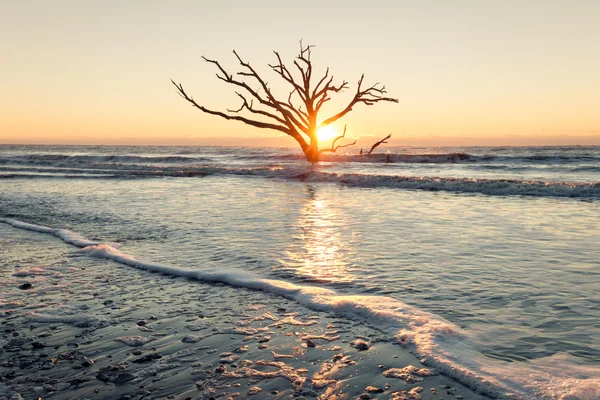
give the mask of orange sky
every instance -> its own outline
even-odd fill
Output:
[[[348,134],[364,145],[392,132],[393,144],[424,145],[471,144],[475,145],[600,144],[600,1],[556,1],[375,1],[350,6],[348,2],[214,1],[21,1],[0,5],[0,49],[2,56],[0,87],[0,143],[205,144],[296,145],[291,138],[198,112],[177,96],[168,79],[180,81],[199,103],[214,109],[238,108],[240,103],[230,87],[214,78],[214,67],[201,61],[201,55],[220,60],[234,73],[237,64],[231,50],[235,49],[262,73],[274,90],[286,91],[266,65],[273,60],[272,50],[279,50],[288,61],[296,53],[299,39],[315,44],[312,57],[318,70],[329,66],[334,75],[354,85],[324,112],[331,115],[351,97],[357,80],[364,71],[367,83],[384,82],[390,95],[399,99],[399,104],[386,103],[368,107],[358,105],[336,128],[348,123]]]

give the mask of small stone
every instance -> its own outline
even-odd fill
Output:
[[[220,366],[215,369],[216,374],[217,373],[225,373],[227,369],[225,369],[227,368],[223,365]]]
[[[260,339],[259,339],[258,343],[263,343],[267,342],[271,340],[271,336],[265,336]]]
[[[219,362],[225,364],[231,364],[236,361],[239,357],[235,355],[232,354],[226,357],[222,358],[221,358]]]
[[[33,349],[40,349],[45,347],[46,346],[42,343],[36,341],[31,343]]]
[[[364,393],[359,396],[359,398],[362,400],[367,400],[371,399],[371,397],[368,393]]]
[[[263,390],[262,389],[256,386],[254,386],[249,389],[247,394],[251,396],[259,393]]]
[[[133,360],[132,363],[136,363],[138,364],[150,362],[163,357],[161,354],[157,353],[151,353],[143,356],[139,358]]]
[[[27,290],[32,288],[34,286],[30,283],[24,283],[20,285],[19,284],[19,289],[23,290]]]
[[[129,346],[135,347],[144,345],[145,344],[151,340],[141,336],[125,336],[123,337],[119,337],[115,339],[115,340],[123,343]]]
[[[360,351],[365,351],[369,349],[370,347],[370,345],[366,342],[362,340],[358,339],[351,343],[351,346],[355,348]]]
[[[314,347],[312,348],[316,347],[315,341],[314,343],[312,340],[308,339],[307,338],[306,343],[307,347]]]
[[[140,320],[135,323],[139,326],[144,326],[148,323],[147,322],[146,320]]]
[[[384,390],[380,388],[371,386],[367,386],[365,389],[366,392],[373,393],[382,393]]]
[[[241,346],[235,350],[233,350],[237,353],[244,353],[248,351],[248,346],[246,345],[242,345],[244,346]]]
[[[180,340],[184,343],[196,343],[201,340],[201,338],[197,336],[190,335],[186,335]]]
[[[81,365],[84,367],[88,367],[93,365],[94,363],[94,361],[93,360],[88,358],[84,356]]]

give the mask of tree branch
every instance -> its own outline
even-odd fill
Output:
[[[357,92],[346,108],[337,114],[325,120],[320,124],[319,128],[324,127],[336,121],[351,111],[353,106],[358,103],[363,103],[367,105],[372,105],[378,102],[384,101],[397,103],[398,99],[382,96],[386,93],[385,86],[379,87],[379,83],[361,91],[361,87],[364,79],[364,73],[358,82]]]
[[[185,99],[189,102],[195,107],[206,113],[219,116],[228,120],[235,120],[243,122],[249,125],[254,126],[260,128],[277,130],[285,133],[291,136],[291,132],[289,128],[279,125],[253,120],[240,116],[234,116],[223,113],[223,112],[211,110],[204,107],[195,102],[192,97],[188,96],[183,87],[182,84],[178,84],[171,80],[171,81],[178,91],[179,95]]]
[[[285,120],[275,115],[263,110],[253,108],[253,104],[252,99],[249,103],[247,100],[241,93],[235,92],[243,101],[241,107],[237,110],[233,110],[227,109],[228,112],[239,113],[245,108],[250,112],[268,117],[274,119],[282,124],[286,124]]]
[[[372,153],[375,148],[384,143],[388,143],[386,140],[391,138],[391,134],[390,134],[381,140],[375,143],[371,148],[367,154],[368,155],[370,155]]]
[[[356,144],[356,140],[353,142],[348,144],[335,146],[336,142],[340,139],[344,138],[346,133],[346,129],[347,127],[345,124],[343,134],[335,138],[332,143],[331,148],[321,149],[319,152],[319,154],[326,152],[330,152],[334,153],[340,148],[348,147],[353,145]]]
[[[282,115],[286,121],[286,124],[290,130],[298,129],[302,132],[308,135],[309,133],[309,128],[300,121],[288,110],[284,106],[286,103],[279,101],[274,97],[267,84],[251,66],[248,62],[244,62],[234,49],[233,52],[242,66],[251,72],[242,72],[237,74],[251,77],[257,80],[266,94],[268,98],[267,104],[271,107],[277,109]]]

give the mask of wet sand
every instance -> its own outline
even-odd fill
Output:
[[[484,399],[465,387],[425,366],[406,349],[396,344],[374,327],[340,314],[310,310],[293,302],[271,294],[218,284],[211,284],[142,271],[112,262],[83,256],[80,251],[52,236],[19,230],[0,223],[0,399],[75,398],[102,399],[206,399],[214,398],[297,399]]]

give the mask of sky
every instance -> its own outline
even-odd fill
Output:
[[[380,81],[399,103],[380,103],[370,107],[359,105],[333,128],[341,131],[347,123],[348,135],[366,144],[391,133],[393,144],[420,145],[543,145],[600,143],[600,0],[528,0],[380,1],[237,1],[134,1],[0,0],[0,143],[136,144],[295,145],[293,139],[276,132],[252,127],[199,112],[178,96],[169,79],[181,82],[198,103],[215,110],[235,109],[241,105],[231,86],[215,78],[215,66],[202,61],[201,55],[218,60],[232,73],[240,70],[232,49],[250,62],[279,94],[289,90],[267,66],[274,61],[273,49],[291,63],[298,50],[300,39],[315,46],[311,55],[317,72],[329,67],[337,80],[348,80],[351,89],[336,96],[324,111],[323,118],[335,113],[349,101],[363,72],[369,85]]]

